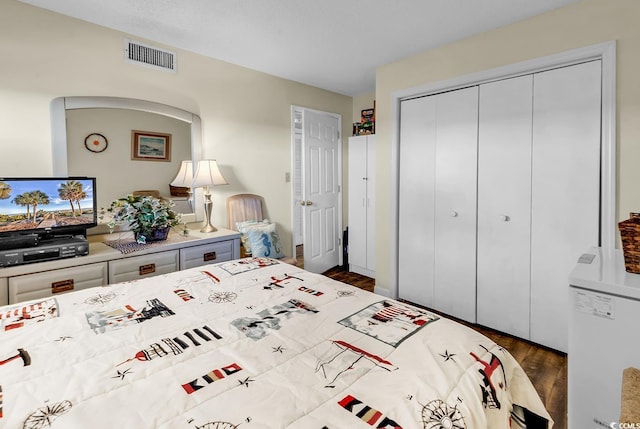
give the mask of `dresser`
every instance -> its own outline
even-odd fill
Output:
[[[113,240],[131,241],[132,237],[130,232],[89,236],[89,255],[79,257],[0,268],[0,305],[12,304],[23,301],[53,296],[66,292],[164,274],[179,270],[236,259],[240,257],[240,236],[238,232],[219,228],[217,232],[203,233],[199,231],[201,223],[189,224],[189,235],[182,237],[173,231],[167,241],[155,243],[149,247],[129,253],[124,253],[104,243]]]

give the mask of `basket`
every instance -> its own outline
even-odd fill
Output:
[[[188,187],[180,187],[169,185],[170,190],[170,194],[171,196],[180,197],[188,197],[189,195],[190,188]]]
[[[621,235],[625,266],[626,271],[632,273],[640,274],[640,213],[636,213],[632,212],[629,219],[618,223],[619,230]]]

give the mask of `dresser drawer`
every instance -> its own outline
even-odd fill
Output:
[[[208,264],[210,264],[232,260],[233,259],[233,241],[229,240],[220,242],[186,248],[180,250],[180,269],[182,270]]]
[[[84,289],[96,286],[107,285],[107,263],[103,262],[79,266],[11,277],[8,280],[9,303],[14,303],[29,300],[43,298],[70,291]]]
[[[116,283],[164,274],[176,271],[178,270],[178,250],[169,251],[150,254],[109,261],[109,283]]]

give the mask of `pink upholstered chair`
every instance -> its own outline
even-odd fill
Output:
[[[237,230],[236,226],[238,222],[249,221],[255,220],[260,221],[264,220],[263,211],[264,198],[254,194],[238,194],[228,197],[226,202],[227,208],[227,228],[233,230]],[[295,257],[285,257],[279,259],[283,262],[295,265],[297,261]],[[244,247],[241,250],[241,257],[245,256]]]

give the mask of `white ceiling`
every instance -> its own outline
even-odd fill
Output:
[[[375,68],[438,46],[574,3],[579,0],[66,0],[19,0],[26,3],[110,28],[151,41],[186,50],[288,79],[348,95],[356,95],[375,91]]]

